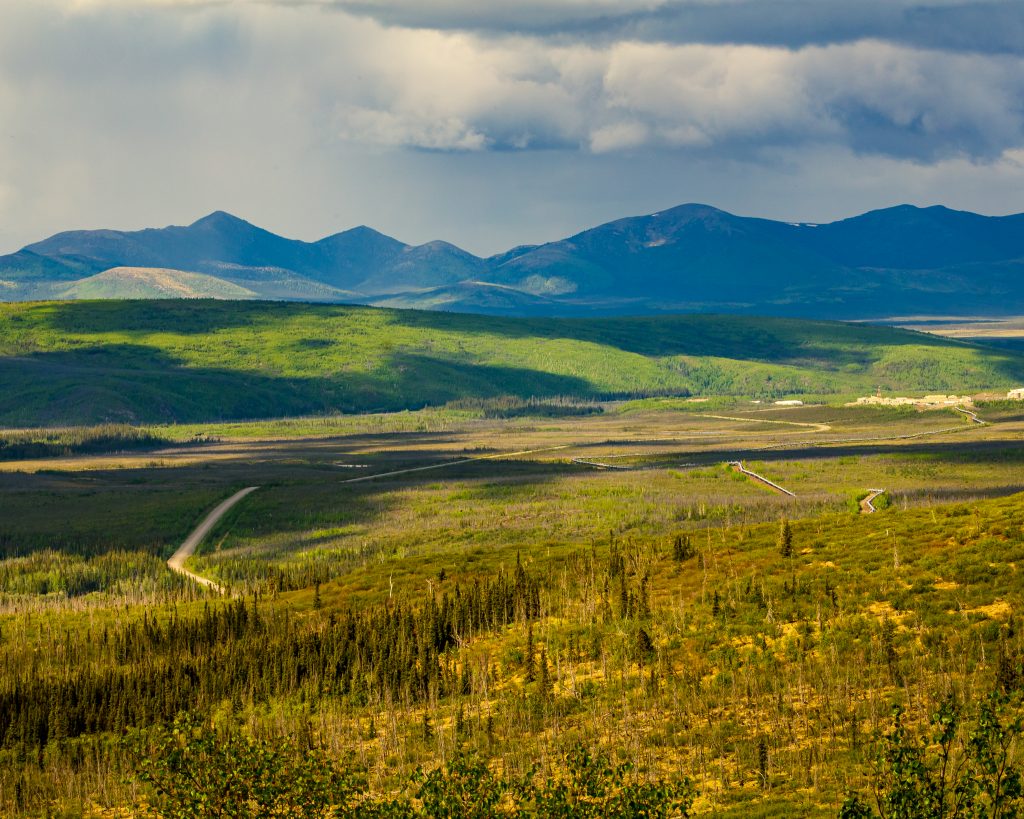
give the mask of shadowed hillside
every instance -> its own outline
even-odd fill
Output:
[[[258,418],[296,414],[409,409],[469,398],[566,396],[603,399],[653,395],[743,395],[771,398],[786,394],[862,393],[876,388],[944,392],[1006,387],[1024,382],[1024,357],[1005,351],[964,344],[905,330],[815,321],[701,315],[606,319],[519,319],[360,307],[274,303],[166,300],[122,302],[63,302],[8,304],[0,308],[0,422],[9,425]]]
[[[544,245],[518,247],[484,260],[442,240],[411,246],[362,226],[311,243],[283,238],[226,213],[216,212],[188,226],[127,232],[110,230],[65,232],[0,258],[0,295],[10,299],[161,297],[165,291],[140,290],[137,283],[117,277],[98,286],[92,277],[115,268],[162,268],[188,292],[191,273],[215,277],[194,295],[236,299],[250,292],[255,298],[354,303],[500,315],[633,315],[684,311],[848,318],[973,312],[982,315],[1024,314],[1024,215],[990,217],[938,207],[899,206],[828,224],[794,224],[737,216],[706,205],[687,204],[649,215],[620,219]]]

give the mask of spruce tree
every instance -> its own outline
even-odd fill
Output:
[[[529,683],[535,680],[534,646],[532,623],[528,625],[525,662],[526,666],[526,678]]]
[[[783,518],[780,523],[778,542],[778,547],[781,555],[786,558],[790,558],[793,554],[792,531],[789,523],[787,519]]]
[[[649,577],[646,572],[641,579],[638,595],[637,604],[637,616],[641,619],[645,619],[649,618],[651,614],[649,596]]]
[[[768,765],[769,761],[768,754],[768,745],[764,736],[760,736],[758,743],[758,774],[762,788],[767,789],[769,784],[768,773]]]
[[[641,628],[637,632],[635,642],[635,647],[637,656],[640,661],[647,659],[654,655],[655,651],[655,647],[652,639],[645,629]]]
[[[542,647],[540,655],[539,666],[539,673],[537,690],[541,699],[546,700],[551,696],[552,686],[549,673],[546,655],[546,648]]]
[[[689,535],[683,536],[678,534],[674,539],[672,555],[673,560],[677,562],[682,562],[692,556],[693,552]]]

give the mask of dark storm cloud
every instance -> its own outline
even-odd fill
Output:
[[[1024,3],[1013,0],[978,2],[903,0],[681,0],[618,2],[544,2],[486,3],[456,0],[425,2],[421,0],[338,0],[331,5],[390,24],[411,27],[595,39],[633,39],[664,42],[724,44],[735,43],[781,46],[789,48],[850,42],[862,39],[879,39],[922,48],[990,53],[1024,54]]]

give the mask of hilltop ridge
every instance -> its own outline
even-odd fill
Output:
[[[484,259],[440,239],[413,246],[363,225],[310,242],[284,238],[224,211],[216,211],[188,225],[130,231],[100,230],[63,232],[0,258],[0,277],[7,300],[74,298],[97,289],[74,284],[115,268],[149,268],[215,277],[206,291],[233,297],[374,304],[511,315],[615,315],[689,311],[839,318],[877,317],[896,314],[952,314],[968,310],[981,315],[1005,315],[1024,311],[1024,214],[992,217],[942,207],[895,206],[828,223],[791,223],[735,215],[706,204],[690,203],[645,215],[621,218],[542,245],[523,245]],[[133,298],[134,290],[109,284],[101,293],[103,298]],[[504,289],[497,299],[494,285]]]
[[[712,315],[658,316],[634,318],[514,318],[349,306],[203,300],[65,301],[0,305],[0,423],[10,426],[110,422],[199,421],[417,409],[454,401],[549,397],[592,401],[648,396],[744,396],[767,399],[799,394],[863,395],[876,389],[955,393],[1010,388],[1024,383],[1024,356],[896,328],[799,319]],[[477,286],[499,306],[516,295],[501,286]],[[140,286],[159,287],[161,278],[150,271],[137,274]]]

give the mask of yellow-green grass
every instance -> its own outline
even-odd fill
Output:
[[[975,700],[990,685],[1000,652],[1022,650],[1008,619],[1024,606],[1024,519],[1022,422],[1010,409],[991,412],[993,424],[978,427],[954,413],[828,406],[777,409],[735,404],[703,412],[649,405],[584,417],[493,419],[453,416],[432,430],[324,427],[327,437],[309,437],[320,422],[304,419],[253,426],[269,440],[234,438],[191,446],[159,468],[67,458],[81,470],[0,473],[0,539],[11,554],[53,547],[85,555],[85,561],[46,558],[1,564],[13,588],[88,575],[108,550],[136,552],[108,559],[141,567],[136,596],[121,583],[74,597],[9,595],[0,611],[0,689],[28,668],[41,681],[105,671],[159,681],[163,655],[108,666],[110,649],[100,647],[146,621],[184,621],[224,605],[191,587],[153,588],[151,571],[214,504],[240,486],[260,484],[214,531],[190,565],[221,580],[266,614],[288,612],[297,635],[333,628],[345,611],[384,605],[415,606],[523,565],[541,584],[541,614],[533,621],[534,647],[547,653],[555,696],[539,701],[525,670],[526,623],[519,622],[478,635],[445,655],[444,662],[473,671],[469,693],[402,702],[377,696],[326,694],[313,681],[286,696],[264,697],[244,686],[208,711],[268,735],[309,733],[342,757],[367,765],[371,787],[385,792],[416,765],[433,766],[460,745],[510,773],[551,764],[576,740],[663,775],[688,774],[700,788],[699,810],[718,815],[834,815],[847,787],[866,784],[873,732],[884,728],[891,703],[902,702],[917,726],[949,690]],[[32,806],[74,809],[86,793],[109,805],[128,805],[127,765],[114,736],[89,734],[44,746],[43,762],[15,741],[0,752],[0,808],[15,814],[15,779]],[[650,616],[620,616],[618,578],[608,579],[612,538],[625,557],[628,591],[636,596],[647,573]],[[354,476],[533,449],[543,451],[346,484]],[[734,458],[798,493],[794,501],[725,468]],[[877,485],[886,488],[891,506],[873,515],[861,515],[851,500]],[[780,555],[778,520],[792,519],[793,556]],[[630,470],[604,470],[571,461],[615,456]],[[768,754],[768,789],[758,783],[758,746],[764,741]],[[691,554],[680,563],[671,558],[675,536],[689,537]],[[655,643],[653,656],[636,654],[641,627]],[[464,733],[452,736],[462,708]],[[423,738],[424,713],[434,734]]]
[[[262,605],[291,608],[309,622],[319,622],[350,605],[363,609],[374,600],[412,602],[515,566],[517,552],[532,575],[544,578],[543,615],[534,627],[535,644],[551,661],[555,699],[541,708],[529,699],[534,686],[524,678],[525,625],[517,624],[466,644],[455,661],[495,670],[490,688],[424,705],[323,701],[314,708],[291,701],[242,705],[248,720],[291,731],[310,719],[322,741],[339,752],[354,753],[370,767],[372,786],[386,789],[398,772],[436,761],[445,742],[451,746],[457,708],[464,708],[468,729],[461,741],[507,771],[524,771],[533,761],[557,758],[556,750],[579,739],[660,774],[686,773],[701,787],[701,811],[771,816],[772,804],[784,814],[834,815],[847,787],[865,785],[873,732],[884,728],[890,703],[903,702],[917,724],[951,687],[969,699],[989,686],[1009,618],[1024,606],[1024,582],[1017,567],[1024,558],[1024,496],[996,500],[865,516],[834,512],[793,522],[794,557],[779,555],[776,522],[714,527],[694,541],[696,555],[679,564],[670,559],[672,533],[620,539],[634,590],[643,571],[649,575],[651,616],[642,620],[599,615],[601,591],[588,578],[603,576],[610,551],[607,540],[591,545],[569,544],[399,556],[377,562],[320,587],[321,610],[312,610],[314,590],[281,594]],[[0,622],[11,640],[4,657],[23,662],[29,645],[42,649],[39,674],[57,673],[69,639],[85,657],[105,625],[141,616],[135,609],[90,624],[81,613],[20,615]],[[640,626],[651,634],[657,654],[640,664],[630,649]],[[763,739],[769,748],[770,791],[757,781],[757,744]],[[887,661],[881,636],[885,621],[892,622],[895,660]],[[437,737],[425,742],[419,729],[426,709]],[[493,738],[487,738],[481,717],[491,714]],[[366,735],[371,719],[379,729],[376,737]],[[123,791],[108,783],[115,803]]]

